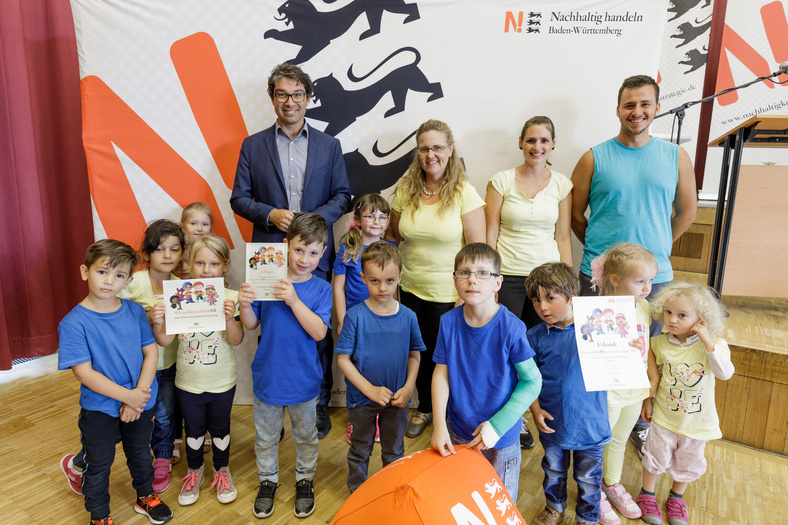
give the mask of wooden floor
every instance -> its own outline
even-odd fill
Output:
[[[34,378],[21,378],[0,386],[0,524],[85,524],[89,521],[82,498],[71,492],[58,466],[62,455],[76,452],[80,441],[76,421],[78,410],[78,384],[71,372],[65,371]],[[177,503],[179,484],[175,481],[161,496],[175,511],[174,523],[194,524],[297,523],[329,523],[349,494],[346,484],[346,409],[331,408],[333,430],[321,443],[316,480],[316,512],[310,517],[300,521],[292,515],[294,492],[294,446],[288,425],[280,451],[281,485],[277,494],[275,514],[265,520],[257,520],[251,512],[258,485],[254,457],[254,433],[251,406],[234,406],[232,418],[232,447],[230,467],[240,495],[235,502],[222,506],[208,489],[211,480],[208,474],[199,502],[189,507],[179,507]],[[755,451],[738,445],[717,441],[706,447],[709,472],[688,489],[686,496],[693,525],[758,524],[788,521],[788,458]],[[523,452],[518,507],[528,522],[543,508],[541,449],[538,444],[533,450]],[[133,512],[134,494],[120,448],[110,480],[112,513],[116,523],[147,524],[146,518]],[[642,469],[633,448],[628,446],[623,484],[633,493],[640,487]],[[408,453],[428,447],[429,431],[417,439],[405,439]],[[663,476],[658,486],[659,499],[664,500],[670,482]],[[176,479],[185,475],[186,467],[185,460],[173,468]],[[570,482],[569,499],[571,509],[576,495],[574,484]],[[371,473],[380,469],[380,458],[371,460]],[[575,523],[572,510],[566,513],[564,524]],[[623,519],[624,525],[643,522]]]

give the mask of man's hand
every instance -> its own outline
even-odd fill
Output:
[[[294,216],[294,212],[284,209],[273,209],[269,215],[269,222],[275,225],[280,231],[286,232]]]

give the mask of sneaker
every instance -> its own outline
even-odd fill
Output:
[[[604,525],[620,525],[621,521],[617,514],[613,510],[611,506],[610,502],[606,496],[604,491],[601,491],[601,497],[600,502],[601,516],[599,520],[599,524]]]
[[[173,516],[173,512],[166,504],[162,502],[156,494],[153,493],[142,498],[137,498],[134,508],[135,512],[140,514],[147,515],[151,524],[158,525],[165,523],[171,520]]]
[[[274,509],[274,498],[278,485],[271,481],[262,481],[260,484],[259,490],[254,502],[253,511],[254,515],[258,518],[265,518],[271,515]]]
[[[432,413],[424,413],[416,411],[410,419],[406,431],[406,436],[413,438],[418,437],[432,421],[433,415]]]
[[[347,429],[346,440],[350,445],[351,441],[351,438],[353,429],[353,425],[349,423],[348,422]]]
[[[200,488],[203,482],[204,476],[204,465],[197,470],[189,468],[186,475],[181,479],[182,485],[181,491],[178,497],[178,503],[183,506],[190,505],[198,501]]]
[[[641,511],[641,519],[645,522],[652,525],[662,525],[662,515],[656,500],[655,496],[639,493],[635,500]]]
[[[216,488],[217,498],[220,503],[229,503],[233,501],[237,498],[237,492],[228,468],[226,466],[219,469],[219,471],[214,470],[214,479],[210,487],[211,489]]]
[[[171,480],[171,468],[172,464],[170,459],[164,458],[156,458],[154,464],[154,478],[152,486],[155,493],[161,493],[169,487]]]
[[[181,439],[175,439],[173,444],[174,448],[173,451],[173,455],[171,459],[171,464],[178,464],[181,458],[180,455],[180,446],[184,441]]]
[[[313,481],[304,479],[299,481],[295,484],[296,492],[296,496],[294,508],[294,515],[299,518],[303,518],[312,514],[315,509],[314,490]]]
[[[63,457],[60,462],[60,467],[68,482],[70,489],[78,495],[82,495],[82,473],[73,469],[73,459],[75,455],[70,454]]]
[[[534,439],[532,435],[526,425],[527,421],[523,416],[522,421],[522,426],[520,434],[520,445],[521,449],[532,449],[535,445]]]
[[[379,416],[377,416],[376,419],[376,433],[374,439],[375,442],[378,443],[380,442],[380,435],[379,420]]]
[[[564,514],[563,512],[559,513],[554,509],[548,506],[546,506],[542,512],[534,518],[535,519],[529,524],[533,525],[557,525],[563,521]]]
[[[687,505],[683,498],[672,497],[668,497],[666,504],[666,511],[668,523],[671,525],[689,525],[687,509]]]
[[[641,512],[638,504],[633,501],[630,495],[622,484],[618,483],[611,485],[606,485],[603,481],[602,486],[602,490],[611,504],[613,505],[620,514],[627,518],[634,519],[641,517]]]
[[[316,423],[318,438],[321,439],[328,435],[332,427],[327,405],[321,404],[316,405]]]
[[[629,438],[635,447],[639,457],[642,461],[643,455],[643,445],[644,445],[649,432],[649,427],[640,428],[636,427],[631,431]]]
[[[96,520],[91,520],[90,524],[93,525],[114,525],[114,522],[111,516],[109,516],[104,518]]]

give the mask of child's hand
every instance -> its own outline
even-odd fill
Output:
[[[126,423],[136,421],[140,416],[140,412],[127,405],[124,403],[121,407],[119,413],[121,421]]]
[[[532,408],[532,415],[537,428],[540,432],[549,434],[556,432],[545,424],[545,419],[554,420],[553,416],[546,411],[542,409],[534,410]]]
[[[161,327],[164,323],[166,307],[165,303],[159,303],[154,305],[153,309],[150,312],[150,319],[153,325]]]
[[[247,283],[243,283],[239,291],[238,300],[241,307],[250,307],[252,303],[256,300],[257,296],[251,284]]]
[[[292,283],[289,279],[281,279],[279,282],[273,285],[275,298],[284,300],[287,305],[291,307],[298,301],[298,296]]]
[[[150,393],[151,389],[147,387],[139,387],[129,390],[129,393],[125,402],[131,408],[141,413],[151,396]]]
[[[369,399],[381,405],[381,406],[385,406],[391,401],[392,397],[392,392],[387,388],[383,386],[374,386],[369,390],[365,394]]]
[[[637,338],[630,341],[629,345],[637,349],[641,354],[641,356],[645,355],[645,340],[642,336]]]
[[[224,301],[224,308],[225,318],[226,322],[230,322],[234,319],[236,310],[235,304],[232,300],[226,299]]]
[[[714,342],[710,335],[709,331],[705,325],[702,320],[701,320],[690,328],[690,333],[697,334],[700,340],[707,348],[714,346]]]
[[[447,430],[445,429],[440,429],[433,427],[433,431],[431,439],[431,446],[443,457],[455,454],[454,448]]]
[[[486,450],[489,448],[484,444],[481,433],[481,430],[485,422],[483,422],[476,428],[472,435],[476,436],[468,443],[467,448],[475,448],[480,451]]]
[[[403,408],[408,406],[409,401],[412,394],[412,389],[405,386],[395,392],[390,401],[392,405],[398,407]]]
[[[653,398],[647,397],[643,402],[641,413],[641,418],[645,421],[650,423],[652,418],[653,406]]]

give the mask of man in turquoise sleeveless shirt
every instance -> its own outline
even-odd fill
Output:
[[[585,244],[580,273],[583,295],[589,295],[590,261],[616,243],[629,242],[639,243],[652,251],[657,259],[659,268],[653,284],[667,284],[673,277],[669,256],[673,242],[691,225],[695,217],[697,200],[693,166],[684,148],[651,136],[647,131],[660,107],[658,101],[659,87],[650,76],[641,75],[627,78],[620,88],[616,113],[620,121],[620,130],[617,136],[592,148],[581,157],[572,175],[573,184],[572,229],[579,240]],[[590,215],[586,219],[585,212],[590,205]]]

